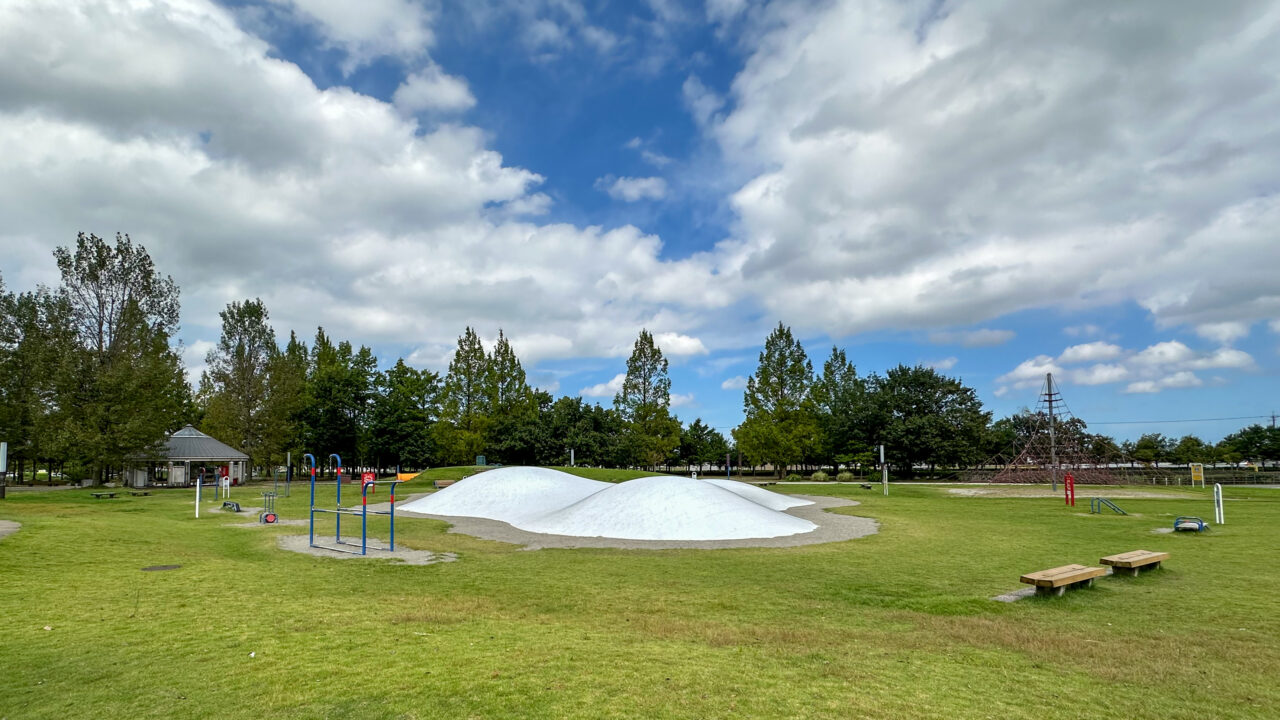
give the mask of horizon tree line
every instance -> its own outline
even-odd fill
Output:
[[[309,346],[293,330],[281,348],[261,299],[230,302],[220,314],[221,333],[194,391],[186,379],[179,350],[171,345],[180,317],[179,287],[157,271],[145,249],[118,233],[114,243],[80,232],[74,246],[54,249],[61,285],[17,294],[0,285],[0,439],[6,440],[19,478],[37,465],[103,481],[187,422],[251,456],[250,467],[272,468],[310,448],[339,453],[352,466],[420,468],[473,462],[479,454],[501,464],[568,465],[570,447],[579,463],[608,467],[723,466],[727,454],[736,465],[771,466],[779,477],[791,467],[853,468],[874,466],[877,445],[885,444],[888,462],[898,470],[975,467],[1027,433],[1036,420],[1028,409],[993,422],[974,389],[929,367],[903,365],[861,377],[844,349],[834,346],[818,373],[802,345],[782,322],[769,334],[743,394],[744,421],[727,437],[698,418],[687,425],[672,413],[669,363],[647,329],[641,329],[627,361],[625,378],[610,407],[530,387],[524,368],[502,329],[488,352],[474,327],[465,327],[445,374],[414,368],[400,358],[384,371],[369,347],[333,339],[320,326]],[[1097,452],[1144,463],[1280,461],[1280,430],[1253,425],[1212,444],[1191,435],[1176,439],[1153,433],[1124,443],[1088,431],[1082,420],[1061,429]]]

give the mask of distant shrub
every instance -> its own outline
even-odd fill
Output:
[[[788,482],[802,482],[803,478],[799,475],[793,473],[786,476],[785,481]]]
[[[843,483],[853,482],[855,478],[851,472],[843,471],[837,474],[836,478],[838,482],[845,482]]]
[[[830,480],[830,476],[826,472],[822,471],[816,471],[810,477],[811,482],[827,482]]]

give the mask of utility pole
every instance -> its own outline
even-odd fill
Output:
[[[1052,489],[1056,494],[1057,482],[1057,470],[1056,447],[1054,402],[1060,398],[1054,390],[1052,373],[1046,373],[1046,390],[1045,397],[1048,408],[1051,463],[1051,477]]]

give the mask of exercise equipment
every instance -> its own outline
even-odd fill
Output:
[[[303,457],[310,461],[311,475],[311,494],[309,519],[309,546],[354,554],[366,555],[368,550],[367,522],[369,515],[385,515],[390,517],[390,539],[387,551],[394,551],[395,509],[395,487],[403,481],[398,479],[378,480],[362,479],[361,489],[362,493],[360,508],[343,507],[341,502],[342,486],[342,471],[341,458],[336,454],[331,454],[330,458],[336,461],[335,481],[336,497],[334,508],[317,508],[315,504],[315,489],[316,469],[314,456],[308,454]],[[341,515],[359,515],[361,519],[361,541],[359,550],[319,545],[315,543],[315,518],[317,513],[327,513],[335,515],[335,544],[341,546],[350,544],[343,541],[341,534]],[[388,511],[372,511],[368,509],[368,495],[379,483],[390,485],[390,505]]]
[[[223,510],[238,513],[242,511],[240,506],[237,501],[223,501],[222,506]]]
[[[1099,497],[1095,497],[1091,499],[1090,510],[1091,514],[1101,514],[1104,506],[1108,507],[1118,514],[1127,516],[1127,512],[1108,499]]]
[[[1203,531],[1209,527],[1201,518],[1192,516],[1180,516],[1175,519],[1173,527],[1174,531],[1191,531],[1199,533]]]
[[[275,511],[275,501],[277,497],[277,492],[263,492],[263,508],[259,515],[259,522],[265,524],[273,524],[277,522],[278,517]]]

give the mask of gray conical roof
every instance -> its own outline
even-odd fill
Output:
[[[192,425],[188,425],[173,433],[165,442],[163,457],[173,461],[199,460],[236,461],[245,461],[249,459],[247,455],[196,429]]]

